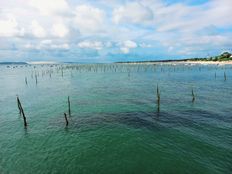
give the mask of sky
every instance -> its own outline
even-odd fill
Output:
[[[101,62],[134,61],[174,59],[204,57],[217,55],[225,51],[232,51],[232,0],[6,0],[0,0],[0,61],[48,61],[71,62]]]

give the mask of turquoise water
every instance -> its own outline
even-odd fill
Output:
[[[95,64],[93,65],[60,65],[52,66],[48,65],[24,66],[0,66],[0,173],[20,174],[29,173],[153,173],[230,173],[232,169],[232,66],[200,65],[137,65],[107,64]],[[16,100],[16,94],[20,98],[28,123],[28,127],[24,129],[23,120],[18,111]],[[71,116],[68,116],[69,124],[66,128],[63,112],[69,113],[67,99],[70,95],[71,107]],[[157,109],[156,90],[157,84],[159,85],[160,95],[160,113]],[[195,102],[192,102],[192,88],[195,95]],[[28,85],[24,82],[26,77]],[[37,75],[37,85],[35,77]]]

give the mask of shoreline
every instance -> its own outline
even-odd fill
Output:
[[[232,61],[186,61],[187,63],[196,64],[209,65],[207,64],[220,65],[232,65]]]
[[[232,61],[200,61],[184,60],[177,60],[179,61],[173,60],[175,61],[156,61],[152,62],[154,61],[146,62],[147,61],[141,62],[116,62],[114,63],[121,64],[150,64],[148,65],[153,64],[175,64],[173,65],[180,64],[194,64],[198,65],[196,64],[203,65],[232,65]]]
[[[154,64],[170,64],[174,65],[181,64],[188,64],[208,65],[232,65],[232,60],[224,61],[203,61],[185,60],[164,60],[160,61],[147,61],[129,62],[113,62],[108,64],[132,64],[147,64],[149,65]],[[0,65],[45,65],[62,64],[68,64],[70,63],[60,62],[45,61],[41,62],[0,62]],[[97,63],[92,63],[95,64],[99,64]],[[78,61],[77,64],[79,64]],[[71,64],[73,64],[72,62]],[[88,62],[87,64],[89,64]],[[90,64],[92,64],[91,62]]]

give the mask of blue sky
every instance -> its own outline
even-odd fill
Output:
[[[118,61],[176,59],[194,57],[204,57],[208,55],[217,55],[224,51],[231,51],[232,47],[232,0],[125,0],[58,0],[9,0],[0,2],[0,61],[62,61],[85,62],[111,62]]]

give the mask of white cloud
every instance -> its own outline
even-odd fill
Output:
[[[210,45],[218,46],[222,45],[221,46],[225,45],[229,44],[228,45],[232,43],[232,39],[231,41],[230,36],[215,35],[209,36],[205,36],[189,35],[191,36],[186,36],[181,39],[181,41],[184,45],[184,43],[187,45],[197,46]]]
[[[70,48],[69,44],[65,43],[63,44],[52,44],[51,47],[53,49],[69,49]]]
[[[64,0],[30,0],[29,3],[32,7],[36,8],[42,15],[46,15],[59,14],[65,13],[65,12],[70,9],[69,8],[68,3]]]
[[[69,44],[67,43],[55,43],[51,40],[48,39],[44,40],[43,40],[38,43],[33,43],[35,44],[29,43],[25,44],[24,47],[24,48],[28,49],[32,49],[43,50],[41,49],[48,50],[58,49],[62,49],[66,50],[70,48]]]
[[[15,18],[11,16],[8,16],[7,19],[3,19],[1,20],[0,18],[0,37],[8,37],[19,36],[23,36],[24,34],[24,30],[23,28],[19,28],[18,25],[18,24]]]
[[[123,44],[125,47],[132,48],[136,48],[137,46],[137,45],[134,41],[128,40],[126,41],[124,41]]]
[[[232,12],[230,7],[232,6],[232,0],[212,0],[202,5],[191,6],[180,3],[172,5],[167,6],[163,3],[162,7],[154,11],[155,18],[157,19],[155,23],[157,27],[157,31],[162,32],[177,30],[183,32],[194,32],[209,26],[223,27],[227,27],[232,25],[232,19],[228,16],[232,16]]]
[[[126,40],[128,41],[124,41],[123,43],[120,43],[121,47],[120,48],[121,51],[126,54],[130,52],[130,49],[135,48],[137,47],[137,43],[133,41],[129,40]]]
[[[69,29],[62,23],[57,23],[53,25],[52,28],[52,35],[54,35],[54,36],[62,38],[68,35],[69,31]]]
[[[52,40],[47,39],[45,40],[40,41],[40,45],[51,45],[52,44]]]
[[[34,45],[30,44],[32,43],[28,43],[24,45],[24,48],[29,49],[30,49],[34,48]]]
[[[118,8],[114,9],[113,14],[113,21],[117,24],[125,22],[133,23],[137,23],[139,24],[148,22],[152,20],[153,18],[153,13],[150,8],[146,7],[139,3],[135,2],[127,4],[124,6],[122,6]]]
[[[150,44],[142,43],[138,45],[143,48],[149,48],[153,46]]]
[[[42,38],[46,36],[46,33],[43,27],[39,24],[37,20],[33,20],[31,24],[31,31],[34,36],[38,38]]]
[[[129,53],[130,52],[129,48],[125,47],[121,47],[120,50],[125,54]]]
[[[81,41],[83,42],[79,42],[78,45],[79,48],[86,48],[98,50],[101,50],[103,47],[104,46],[102,42],[98,41]]]
[[[74,18],[75,25],[80,31],[82,33],[92,33],[101,31],[103,27],[104,23],[105,15],[104,11],[101,10],[97,8],[87,5],[79,5],[81,6],[77,6],[75,10],[75,20]]]

